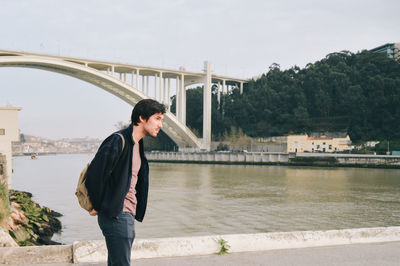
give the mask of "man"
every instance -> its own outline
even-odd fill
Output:
[[[89,214],[93,216],[98,215],[98,223],[105,238],[108,252],[108,265],[130,265],[131,248],[135,237],[134,220],[142,222],[146,210],[149,181],[149,169],[147,160],[144,154],[143,137],[148,136],[156,137],[162,127],[163,115],[166,111],[165,106],[152,99],[146,99],[138,102],[133,109],[131,117],[132,122],[130,126],[111,135],[103,141],[89,167],[87,171],[86,185],[93,207]]]

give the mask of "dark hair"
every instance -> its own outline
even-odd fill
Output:
[[[145,99],[140,101],[135,105],[131,115],[131,120],[134,125],[138,125],[140,121],[139,117],[141,116],[141,117],[147,121],[151,116],[157,113],[162,113],[163,115],[166,111],[166,107],[162,104],[155,100],[151,99]]]

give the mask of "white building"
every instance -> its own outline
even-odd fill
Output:
[[[23,108],[19,107],[0,107],[0,153],[6,156],[7,166],[6,173],[8,187],[11,188],[12,172],[13,167],[12,164],[12,141],[19,141],[19,135],[18,116],[18,112]]]
[[[324,134],[316,133],[309,135],[305,134],[297,135],[287,135],[287,151],[290,152],[341,152],[345,151],[352,150],[351,142],[350,138],[347,133],[342,133],[337,133]]]
[[[400,60],[400,43],[389,43],[385,44],[370,50],[370,51],[375,52],[379,52],[386,53],[389,58],[393,58],[397,60]]]

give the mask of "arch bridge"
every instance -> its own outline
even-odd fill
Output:
[[[248,80],[227,77],[211,74],[211,62],[204,62],[204,72],[188,72],[182,67],[178,70],[100,61],[93,60],[13,51],[0,50],[0,67],[17,67],[41,69],[66,75],[88,82],[109,92],[133,106],[142,99],[152,98],[165,104],[169,108],[164,117],[163,131],[177,144],[180,150],[190,149],[195,150],[203,149],[210,150],[211,140],[211,89],[213,83],[218,85],[218,102],[222,93],[226,93],[233,87],[239,87],[242,94],[243,85]],[[204,84],[203,115],[203,138],[199,139],[186,125],[186,93],[187,87],[195,84]],[[176,115],[170,112],[171,97],[175,92],[176,98]]]

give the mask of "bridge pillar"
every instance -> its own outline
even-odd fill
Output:
[[[141,90],[139,88],[139,80],[140,70],[138,69],[136,69],[136,86],[137,90]],[[142,92],[143,90],[143,85],[142,87]]]
[[[162,95],[163,95],[161,99],[161,101],[164,105],[166,101],[165,102],[166,94],[166,82],[167,82],[166,78],[163,78],[163,87],[162,85],[163,90]]]
[[[171,85],[170,78],[168,78],[168,95],[167,99],[168,111],[170,111],[170,97],[171,97],[170,95],[171,91],[170,89]]]
[[[211,111],[212,107],[211,98],[212,100],[211,93],[211,62],[205,60],[204,65],[204,69],[205,75],[204,80],[203,103],[203,139],[202,148],[208,151],[210,151],[211,145]]]
[[[146,95],[149,96],[149,84],[150,80],[149,82],[150,78],[148,74],[146,77]]]
[[[177,87],[176,110],[177,116],[179,121],[186,125],[186,96],[185,81],[184,74],[181,74],[180,78],[178,75],[177,80]]]
[[[176,78],[176,115],[179,121],[180,119],[180,115],[181,117],[180,112],[181,112],[180,105],[180,100],[181,102],[180,97],[181,97],[180,90],[180,79],[178,75]]]
[[[181,117],[180,121],[185,125],[186,125],[186,96],[185,79],[184,74],[181,74],[181,109]]]
[[[156,73],[154,76],[154,99],[157,100],[157,89],[158,91],[157,84],[157,80],[158,76]]]
[[[145,92],[145,76],[143,75],[141,76],[142,80],[142,85],[141,90],[144,94]]]
[[[162,93],[164,85],[163,87],[163,72],[160,72],[159,83],[159,102],[163,103],[165,101],[161,100],[163,99],[163,93]]]

